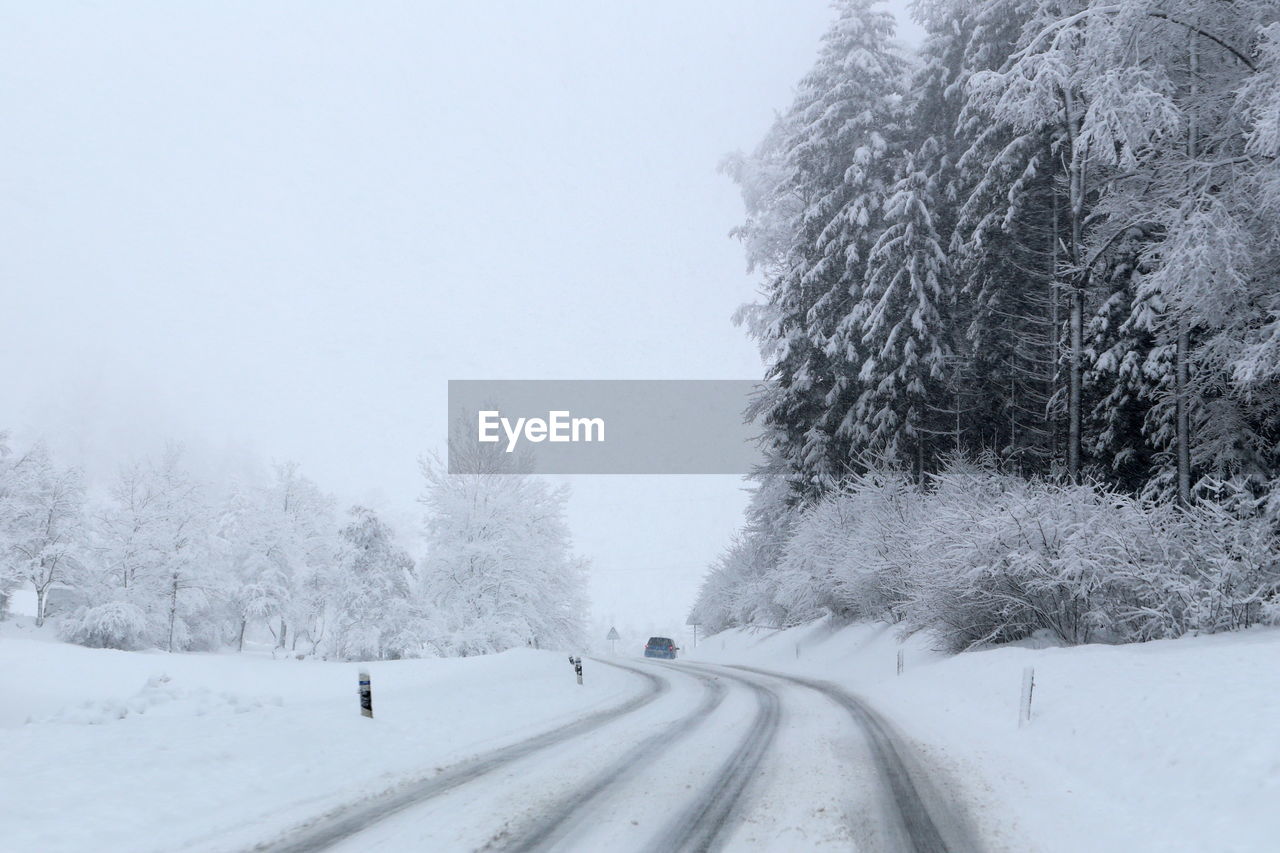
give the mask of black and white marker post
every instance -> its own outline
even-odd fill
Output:
[[[367,718],[373,718],[371,682],[371,677],[368,672],[361,670],[359,674],[358,690],[360,701],[361,715]]]
[[[583,685],[583,671],[581,658],[570,655],[569,657],[569,661],[575,670],[577,682],[579,685]]]

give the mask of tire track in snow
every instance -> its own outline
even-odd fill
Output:
[[[393,791],[331,810],[324,815],[300,826],[275,841],[261,843],[249,849],[258,853],[309,853],[327,848],[400,811],[457,788],[515,761],[602,727],[651,703],[670,690],[670,681],[641,668],[613,662],[599,662],[634,673],[646,682],[646,688],[635,697],[617,706],[590,714],[555,729],[482,755],[477,758],[455,765],[431,777],[408,782]]]
[[[555,811],[519,836],[509,841],[496,837],[484,850],[498,849],[511,853],[527,853],[551,849],[587,816],[586,809],[619,781],[623,781],[653,762],[698,728],[723,701],[726,693],[722,678],[745,683],[742,678],[690,672],[682,670],[682,674],[688,675],[702,682],[705,692],[702,700],[694,710],[679,718],[666,728],[642,741],[605,769],[578,787],[574,793],[565,798]]]
[[[671,853],[675,851],[707,851],[718,848],[739,807],[744,793],[752,781],[758,777],[761,763],[771,746],[780,722],[780,701],[776,692],[767,686],[751,680],[735,677],[718,671],[750,688],[757,697],[757,712],[748,731],[731,754],[722,764],[702,794],[678,816],[667,825],[647,849],[655,853]],[[678,669],[693,669],[685,665]]]
[[[847,711],[859,729],[865,734],[879,775],[885,784],[904,834],[902,849],[908,853],[961,853],[980,849],[961,811],[933,789],[921,770],[913,768],[912,751],[887,721],[862,700],[831,683],[733,664],[732,668],[767,676],[806,687],[822,694]]]

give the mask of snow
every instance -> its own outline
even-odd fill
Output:
[[[1039,648],[1007,647],[950,656],[931,651],[925,636],[899,643],[895,629],[882,624],[837,628],[818,622],[783,631],[729,630],[701,642],[688,658],[737,663],[816,676],[840,684],[868,700],[919,745],[927,763],[958,787],[991,849],[1051,851],[1272,851],[1280,831],[1280,730],[1280,630],[1272,628],[1138,644]],[[1023,729],[1016,725],[1022,670],[1034,666],[1033,720]],[[897,651],[904,651],[904,675],[896,676]]]
[[[257,646],[244,654],[170,654],[87,649],[54,641],[21,618],[0,624],[0,751],[6,758],[0,785],[0,851],[236,851],[271,839],[335,808],[435,774],[438,769],[572,721],[638,694],[644,684],[624,671],[587,660],[582,688],[562,654],[520,649],[492,656],[371,663],[376,718],[359,717],[355,685],[360,664],[274,658]],[[918,747],[923,765],[968,808],[990,851],[1262,851],[1280,834],[1280,733],[1280,629],[1116,646],[1008,647],[950,656],[931,651],[922,635],[900,643],[895,628],[864,624],[840,628],[819,622],[784,631],[726,631],[685,650],[684,662],[737,663],[831,680],[867,699]],[[429,840],[435,849],[470,849],[532,825],[662,728],[673,731],[707,698],[693,674],[666,671],[672,690],[619,723],[525,759],[373,827],[345,847],[394,850]],[[745,820],[728,839],[734,850],[844,849],[862,840],[877,808],[844,713],[808,688],[777,683],[784,718]],[[732,685],[723,702],[673,748],[649,756],[592,804],[589,825],[566,823],[565,848],[648,837],[694,795],[747,729],[755,705],[748,691]],[[1032,722],[1017,726],[1018,691],[1025,666],[1036,669]],[[904,652],[905,672],[895,675],[897,651]]]
[[[61,643],[15,638],[10,630],[0,642],[0,671],[5,673],[0,704],[0,754],[5,755],[5,773],[0,779],[0,851],[159,851],[191,846],[201,850],[235,850],[256,843],[333,807],[433,773],[440,767],[554,727],[631,696],[642,686],[625,672],[587,663],[585,685],[577,687],[571,667],[559,653],[520,650],[484,657],[371,663],[375,719],[360,717],[355,687],[360,664],[272,659],[264,655],[175,655],[86,649]]]

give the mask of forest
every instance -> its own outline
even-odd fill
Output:
[[[881,619],[933,633],[953,651],[1042,635],[1063,643],[1135,641],[1280,621],[1280,574],[1275,557],[1280,487],[1280,8],[1273,0],[977,0],[922,0],[913,7],[928,36],[915,54],[897,46],[892,15],[866,0],[840,0],[815,62],[754,152],[727,157],[723,169],[740,187],[746,216],[735,232],[760,283],[760,298],[736,315],[760,349],[768,370],[748,417],[758,426],[765,461],[752,476],[747,524],[706,576],[693,617],[712,631],[735,625],[781,626],[820,617]]]
[[[257,476],[202,482],[190,473],[179,448],[123,465],[110,482],[90,484],[79,467],[61,465],[43,442],[17,452],[0,431],[0,619],[14,589],[35,590],[37,626],[51,619],[64,639],[91,647],[174,651],[244,649],[247,639],[283,654],[341,660],[366,660],[482,654],[517,647],[559,647],[579,641],[585,609],[585,561],[573,554],[563,511],[569,494],[534,478],[446,473],[439,459],[422,459],[422,554],[410,553],[391,524],[370,508],[355,505],[340,515],[333,499],[291,463],[279,463]]]

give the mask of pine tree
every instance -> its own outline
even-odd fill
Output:
[[[909,459],[923,475],[927,428],[931,418],[930,401],[938,396],[950,351],[948,330],[942,316],[951,306],[945,287],[947,259],[933,219],[936,188],[914,157],[908,157],[885,205],[885,229],[870,250],[862,304],[854,311],[852,325],[862,330],[861,343],[867,354],[858,377],[864,388],[856,404],[859,426],[854,439],[891,459]]]
[[[853,463],[850,440],[854,431],[844,420],[858,396],[856,375],[861,366],[860,332],[847,322],[863,286],[867,254],[879,227],[880,210],[893,176],[885,139],[896,118],[905,80],[905,63],[893,42],[893,17],[866,0],[844,0],[836,5],[836,20],[824,37],[816,64],[801,82],[795,103],[778,123],[748,169],[740,159],[734,173],[742,180],[749,209],[747,225],[737,233],[753,247],[771,247],[766,283],[770,322],[763,333],[770,340],[763,346],[773,357],[769,376],[778,388],[773,407],[762,415],[763,422],[775,426],[779,452],[792,460],[800,493],[814,493]],[[791,236],[781,253],[776,241],[760,238],[780,234]],[[763,175],[773,179],[764,192],[756,180]],[[770,221],[773,213],[781,213],[784,223]]]

